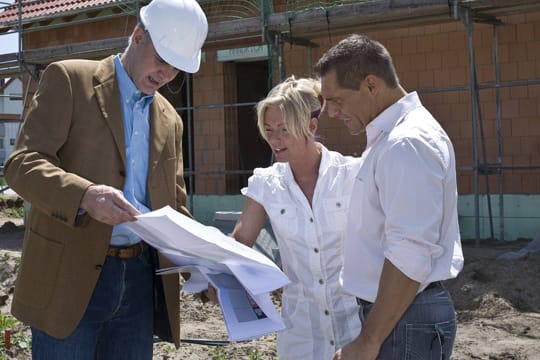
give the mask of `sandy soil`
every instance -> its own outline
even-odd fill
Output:
[[[518,260],[497,260],[497,255],[520,250],[530,242],[524,240],[512,242],[483,242],[477,247],[474,242],[464,242],[465,268],[456,279],[444,282],[452,294],[458,313],[459,324],[457,338],[452,359],[461,360],[477,359],[496,360],[511,360],[540,359],[540,252],[532,253]],[[183,343],[178,351],[168,343],[156,342],[153,360],[249,359],[276,359],[274,334],[253,341],[227,344],[227,337],[219,307],[211,304],[203,304],[188,294],[182,294],[181,323]],[[0,313],[8,314],[24,227],[21,220],[0,216],[0,271]],[[0,358],[30,359],[29,351],[15,346],[8,352],[1,346]],[[29,338],[29,329],[21,324],[14,328],[12,337],[21,332]]]

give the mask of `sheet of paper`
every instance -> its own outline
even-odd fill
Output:
[[[190,257],[201,259],[203,265],[211,268],[211,264],[220,264],[220,270],[234,275],[246,288],[252,294],[258,294],[275,290],[291,282],[276,264],[259,252],[236,241],[214,227],[204,225],[182,214],[167,206],[158,210],[137,216],[137,221],[128,223],[127,226],[147,242],[156,248],[171,261],[179,266],[200,264],[181,260]]]

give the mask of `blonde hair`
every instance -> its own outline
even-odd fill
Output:
[[[265,113],[269,106],[278,105],[283,116],[285,127],[290,134],[296,138],[308,138],[312,136],[309,127],[310,121],[313,113],[321,110],[320,91],[320,83],[317,79],[305,78],[297,79],[293,76],[290,76],[271,90],[265,99],[261,100],[257,105],[258,128],[262,137],[267,140],[264,123],[265,119]]]

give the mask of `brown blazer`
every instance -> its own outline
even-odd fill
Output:
[[[7,183],[21,196],[31,204],[23,245],[22,260],[17,280],[12,308],[13,315],[22,321],[57,338],[64,338],[70,335],[79,323],[88,304],[104,262],[112,230],[111,226],[95,221],[87,215],[77,218],[80,203],[86,188],[92,184],[106,184],[122,190],[125,178],[126,149],[119,89],[115,74],[113,56],[100,61],[71,60],[52,63],[44,72],[37,92],[33,99],[12,154],[4,167]],[[183,174],[182,145],[182,121],[173,107],[160,95],[156,94],[151,110],[148,188],[152,209],[168,205],[188,215]],[[166,305],[166,317],[162,306],[155,320],[165,320],[165,324],[156,321],[154,332],[179,346],[180,336],[179,311],[179,276],[158,277],[162,282]],[[164,258],[159,255],[160,267],[171,266]]]

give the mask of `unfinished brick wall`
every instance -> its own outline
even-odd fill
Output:
[[[200,71],[193,77],[193,104],[196,108],[193,117],[194,135],[193,144],[194,167],[198,175],[195,176],[195,193],[200,194],[213,194],[238,193],[237,177],[226,176],[219,172],[238,169],[238,122],[235,107],[219,107],[220,104],[236,103],[235,65],[216,61],[216,52],[211,50],[205,52],[205,58],[201,65]],[[218,105],[217,107],[205,108],[196,107],[202,105]]]

